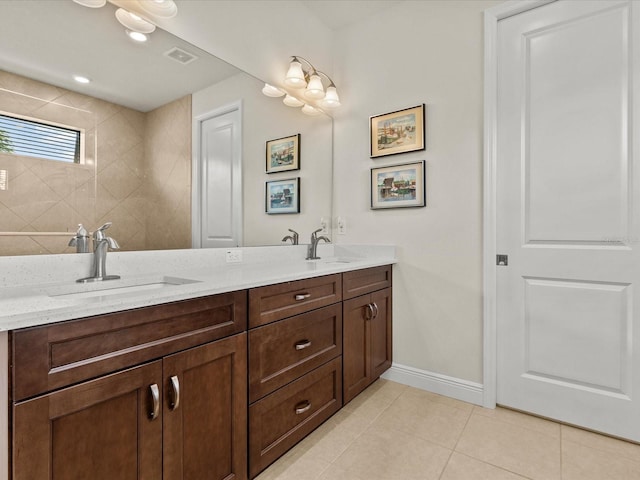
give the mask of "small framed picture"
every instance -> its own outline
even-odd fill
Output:
[[[265,212],[269,214],[281,214],[300,213],[300,177],[281,180],[266,182]]]
[[[300,134],[296,134],[288,137],[272,140],[266,142],[266,174],[274,173],[278,172],[296,170],[300,169]]]
[[[423,104],[415,107],[380,115],[370,117],[370,157],[374,158],[389,155],[421,150],[425,150],[425,112],[425,105]]]
[[[417,162],[371,169],[371,209],[378,209],[410,207],[422,207],[426,206],[425,183],[425,161]]]

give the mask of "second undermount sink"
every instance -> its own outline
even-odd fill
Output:
[[[82,285],[74,285],[62,287],[57,287],[47,290],[48,296],[62,300],[83,299],[89,299],[99,297],[134,294],[141,292],[163,289],[188,284],[197,283],[200,281],[176,277],[164,276],[163,277],[153,278],[133,282],[124,280],[110,281],[106,281],[98,284]]]

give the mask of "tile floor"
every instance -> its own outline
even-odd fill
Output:
[[[386,380],[379,380],[260,475],[256,480],[526,480],[640,480],[640,446],[501,408],[490,410]]]

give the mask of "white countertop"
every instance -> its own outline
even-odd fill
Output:
[[[319,245],[318,251],[321,261],[305,261],[306,245],[294,246],[240,248],[243,260],[239,263],[226,263],[226,249],[205,249],[132,252],[109,252],[107,259],[107,274],[120,275],[122,279],[78,285],[74,280],[87,276],[91,266],[92,254],[76,254],[11,257],[0,257],[0,331],[4,331],[142,307],[209,295],[395,263],[395,247],[367,245]],[[133,286],[135,291],[126,289]]]

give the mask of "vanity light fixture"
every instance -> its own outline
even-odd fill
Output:
[[[127,29],[133,32],[137,32],[145,34],[152,33],[156,29],[155,25],[145,20],[139,16],[122,8],[118,8],[115,13],[117,20]]]
[[[301,107],[305,105],[305,103],[297,98],[287,94],[283,100],[283,103],[288,106],[293,107]]]
[[[279,88],[274,86],[267,83],[266,82],[262,90],[262,93],[267,96],[276,98],[285,95],[285,92]]]
[[[143,10],[148,13],[156,17],[165,18],[171,18],[176,16],[177,12],[177,6],[174,0],[138,0],[138,3]]]
[[[291,88],[300,89],[304,88],[303,96],[312,101],[319,101],[320,106],[330,109],[341,106],[336,86],[330,77],[326,74],[318,70],[307,60],[299,56],[293,56],[283,83]],[[328,83],[326,91],[321,77],[324,77]],[[312,105],[308,105],[316,110]]]
[[[106,0],[72,0],[76,3],[90,8],[99,8],[103,7],[106,3]]]
[[[322,112],[316,108],[308,104],[304,104],[304,105],[301,110],[304,114],[311,116],[315,116],[318,115]]]

